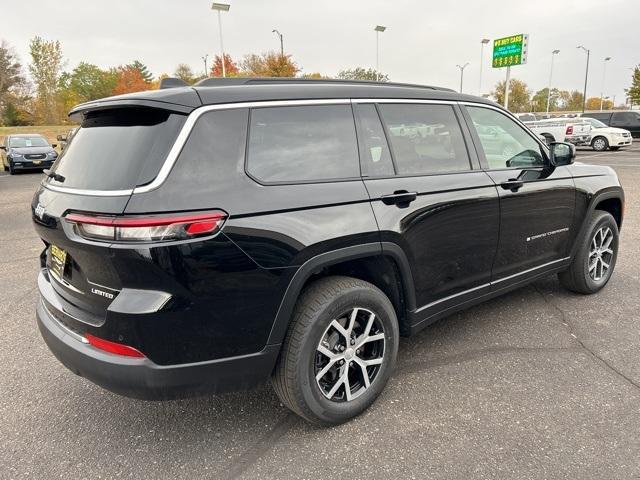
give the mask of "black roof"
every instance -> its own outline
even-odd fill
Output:
[[[226,79],[207,79],[193,86],[175,87],[134,93],[111,97],[78,105],[69,114],[74,115],[92,110],[135,105],[167,109],[187,113],[200,106],[227,103],[291,100],[354,98],[398,98],[480,102],[495,105],[495,103],[483,98],[458,93],[449,89],[420,85],[376,82],[294,78],[284,79],[230,78]]]

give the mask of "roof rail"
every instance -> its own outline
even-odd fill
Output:
[[[448,88],[406,83],[386,82],[380,82],[364,80],[326,79],[291,77],[243,77],[223,78],[213,77],[204,79],[196,83],[194,86],[201,87],[231,86],[240,85],[256,85],[275,84],[298,83],[338,84],[355,85],[388,86],[411,88],[420,88],[433,90],[448,91],[454,92],[454,90]]]
[[[168,78],[163,78],[160,82],[159,89],[163,89],[188,86],[188,84],[183,80],[179,78],[172,77],[166,77]]]

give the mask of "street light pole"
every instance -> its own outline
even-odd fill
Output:
[[[559,50],[553,50],[552,53],[551,65],[550,72],[548,88],[548,96],[547,100],[546,113],[548,114],[550,110],[551,88],[554,62],[554,58],[559,52]]]
[[[380,32],[384,32],[386,30],[386,26],[378,25],[376,25],[374,29],[376,33],[376,80],[379,80],[379,34]]]
[[[205,54],[202,58],[204,62],[204,68],[205,76],[209,76],[208,72],[207,65],[208,54]]]
[[[586,68],[585,73],[585,78],[583,96],[583,104],[582,113],[585,113],[586,101],[587,86],[588,78],[589,64],[590,54],[590,50],[581,45],[580,45],[576,48],[581,49],[582,49],[586,52],[587,56]]]
[[[212,10],[216,10],[218,14],[218,22],[220,41],[220,45],[222,57],[222,71],[223,77],[226,77],[225,56],[223,41],[222,25],[221,20],[221,11],[229,11],[231,5],[223,3],[218,3],[214,2],[212,5]]]
[[[600,111],[603,111],[604,91],[605,84],[606,70],[607,62],[611,60],[612,57],[605,57],[603,63],[603,74],[602,81],[601,94],[600,101],[601,99],[600,106]]]
[[[275,33],[279,38],[280,43],[281,57],[284,57],[283,40],[283,34],[280,33],[277,29],[273,29],[271,33]]]
[[[467,62],[462,66],[458,64],[455,66],[458,67],[460,70],[460,93],[462,93],[463,87],[463,80],[464,70],[467,66],[471,65]]]
[[[484,46],[490,42],[490,40],[488,39],[482,39],[481,42],[480,62],[479,77],[479,95],[482,96],[482,79],[483,61],[484,56],[483,54],[484,50]]]

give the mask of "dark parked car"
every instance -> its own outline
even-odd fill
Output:
[[[270,378],[283,404],[312,422],[329,425],[345,421],[366,409],[383,389],[394,368],[400,335],[411,335],[444,316],[557,272],[566,288],[586,294],[597,292],[608,282],[615,266],[625,198],[615,173],[609,167],[574,163],[574,146],[561,143],[546,145],[508,112],[490,101],[437,88],[362,82],[236,79],[115,97],[77,106],[71,114],[82,126],[32,199],[34,225],[45,244],[38,281],[41,299],[37,307],[38,325],[48,346],[67,368],[114,392],[138,398],[161,399],[208,391],[218,392],[253,387]],[[488,144],[476,127],[500,132]],[[407,136],[403,125],[418,126],[419,135]],[[494,145],[502,137],[510,148]]]
[[[5,136],[4,143],[0,147],[3,167],[4,171],[8,171],[13,175],[16,171],[25,170],[41,170],[51,167],[58,155],[55,150],[56,144],[50,145],[43,136],[34,134],[17,134]]]
[[[640,111],[616,111],[614,112],[593,112],[595,113],[588,112],[583,114],[582,116],[587,117],[594,118],[602,122],[606,125],[612,127],[616,127],[627,130],[631,133],[634,138],[640,138]]]

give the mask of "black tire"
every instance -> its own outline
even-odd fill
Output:
[[[591,145],[594,151],[605,151],[609,148],[609,144],[607,139],[605,137],[601,136],[597,136],[592,139]]]
[[[284,405],[300,416],[313,423],[326,426],[340,424],[360,414],[372,404],[384,388],[395,366],[399,339],[399,329],[395,311],[392,304],[383,292],[368,282],[348,277],[333,276],[320,279],[305,289],[299,299],[272,377],[274,390]],[[347,354],[353,355],[357,344],[352,348],[337,344],[345,337],[332,330],[331,325],[334,319],[339,320],[353,311],[356,306],[359,310],[355,317],[368,319],[371,312],[375,314],[375,326],[369,330],[384,334],[383,338],[367,344],[378,350],[381,341],[383,349],[376,352],[382,360],[380,365],[363,367],[368,374],[370,385],[365,388],[364,374],[355,362],[364,357],[358,352],[354,360],[346,360],[346,366],[339,366],[341,361],[336,361],[324,377],[316,381],[318,362],[324,360],[331,363],[318,349],[325,345],[328,351],[347,358]],[[329,399],[332,389],[324,390],[319,384],[328,377],[342,378],[342,372],[346,372],[351,392],[353,387],[361,386],[355,393],[357,397],[347,400],[346,386],[343,382]],[[336,337],[333,346],[325,342],[330,332]],[[359,375],[361,383],[353,382],[350,374]],[[354,331],[365,323],[356,319]],[[338,394],[343,395],[342,399],[337,398]],[[360,352],[368,347],[362,346]],[[341,382],[335,381],[333,386]]]
[[[592,215],[586,230],[585,238],[579,240],[578,250],[569,268],[559,274],[560,283],[566,288],[577,293],[588,294],[595,293],[604,287],[610,279],[615,267],[618,252],[619,234],[617,223],[611,214],[605,211],[595,210]],[[608,228],[613,236],[609,246],[612,253],[593,254],[594,247],[600,242],[597,237],[599,232],[606,232]],[[598,278],[598,268],[604,268],[596,261],[599,256],[609,266],[605,273]],[[595,275],[591,273],[590,267],[595,262]]]
[[[8,170],[10,175],[14,175],[16,173],[13,167],[9,161],[9,165]]]

